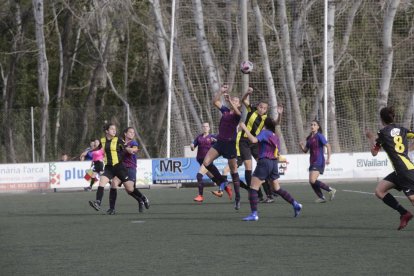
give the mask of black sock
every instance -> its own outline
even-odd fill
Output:
[[[249,187],[251,186],[252,170],[245,170],[245,178],[247,186]]]
[[[110,188],[109,199],[109,203],[110,209],[115,209],[115,207],[117,196],[117,189],[115,188]]]
[[[394,196],[389,193],[387,193],[382,200],[385,204],[394,209],[400,213],[400,215],[403,215],[407,213],[407,210],[402,206],[399,203],[395,198]]]
[[[100,202],[99,203],[99,205],[102,201],[102,200],[104,193],[104,187],[100,186],[99,186],[96,193],[96,201]]]
[[[90,184],[91,189],[95,181],[95,178],[91,178],[90,183]]]
[[[248,191],[249,190],[249,186],[247,184],[240,180],[240,187],[247,190]]]
[[[136,188],[135,187],[133,192],[141,201],[143,197],[143,194]]]
[[[220,183],[224,182],[225,180],[220,173],[216,166],[212,163],[210,165],[206,166],[207,170],[217,179],[220,180]]]
[[[267,197],[269,198],[270,196],[270,199],[272,195],[271,194],[270,186],[268,182],[266,181],[265,181],[262,186],[264,190]]]

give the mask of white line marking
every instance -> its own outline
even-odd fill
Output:
[[[341,190],[345,192],[357,193],[364,194],[375,195],[375,193],[369,192],[360,191],[350,190]],[[397,196],[393,195],[394,197],[399,198],[407,198],[404,196]]]
[[[141,221],[137,220],[139,221],[131,221],[131,223],[145,223],[145,221]]]

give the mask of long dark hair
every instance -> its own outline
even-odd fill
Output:
[[[274,120],[271,118],[270,117],[266,117],[265,122],[264,120],[264,125],[266,129],[272,131],[274,134],[275,132],[275,128],[276,124]]]
[[[315,122],[318,126],[319,128],[318,127],[318,132],[322,134],[323,133],[321,125],[319,121],[315,119],[316,120],[312,120],[311,123]],[[306,141],[307,140],[312,136],[312,132],[306,137]]]

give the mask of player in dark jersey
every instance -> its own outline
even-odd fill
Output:
[[[129,184],[124,184],[126,192],[129,194],[131,193],[137,196],[136,198],[134,197],[138,202],[138,208],[139,212],[143,212],[144,208],[149,209],[150,205],[149,200],[146,196],[142,194],[136,186],[137,164],[137,154],[139,150],[139,145],[135,138],[135,131],[133,127],[128,127],[123,131],[123,135],[122,140],[123,140],[124,148],[122,163],[128,171],[128,179],[133,182],[133,187],[128,185]],[[110,196],[115,199],[111,208],[113,211],[115,207],[116,195],[111,195],[112,194],[118,191],[115,189],[110,189]],[[121,185],[120,181],[116,176],[113,181],[114,181],[114,187],[117,187]]]
[[[116,136],[116,127],[113,123],[104,125],[105,137],[101,137],[100,144],[105,153],[104,161],[105,163],[104,173],[100,176],[99,186],[96,193],[96,201],[89,201],[90,206],[98,212],[101,208],[101,204],[104,193],[104,186],[116,177],[120,180],[120,183],[124,184],[125,188],[130,195],[139,201],[140,197],[138,190],[133,188],[133,182],[129,179],[127,170],[122,163],[123,152],[125,147],[123,141]],[[109,199],[110,208],[106,213],[110,215],[116,214],[114,209],[116,198],[116,192],[117,186],[113,181],[111,185],[112,192]]]
[[[220,180],[216,180],[214,176],[203,166],[203,162],[206,155],[208,151],[217,140],[215,135],[210,134],[210,126],[208,122],[203,122],[202,127],[203,132],[195,138],[193,142],[190,147],[193,152],[197,147],[197,152],[196,161],[200,164],[200,168],[205,169],[205,172],[209,177],[211,179],[219,185]],[[203,202],[204,199],[203,194],[204,186],[202,182],[198,184],[198,194],[193,200],[197,202]]]
[[[378,131],[378,136],[376,140],[373,134],[367,130],[366,134],[372,147],[371,152],[373,156],[376,156],[381,148],[386,152],[393,166],[394,171],[379,182],[375,190],[376,196],[384,202],[388,206],[399,212],[400,216],[400,226],[396,229],[400,230],[406,227],[409,221],[413,218],[413,214],[404,208],[388,190],[395,189],[404,193],[414,206],[414,163],[407,157],[408,147],[408,139],[414,139],[414,132],[409,130],[394,123],[395,114],[392,107],[385,107],[380,110],[380,119],[385,127]]]
[[[319,122],[316,120],[311,121],[311,132],[306,139],[306,145],[301,142],[300,146],[303,152],[306,153],[310,151],[309,181],[313,190],[318,197],[315,201],[317,203],[325,203],[326,201],[325,197],[322,192],[321,188],[322,189],[328,192],[329,198],[330,201],[334,199],[337,190],[333,188],[318,180],[319,175],[324,173],[325,164],[330,164],[331,148],[325,137],[322,133],[322,129]],[[327,158],[325,161],[324,151],[324,147],[328,148],[327,149]]]
[[[275,129],[275,122],[269,117],[264,120],[264,127],[258,135],[254,137],[244,123],[240,124],[241,129],[245,132],[249,140],[253,143],[258,143],[258,162],[253,175],[250,189],[249,190],[249,198],[251,209],[251,214],[243,219],[245,221],[256,221],[259,219],[257,211],[258,195],[258,190],[264,181],[267,180],[271,182],[276,193],[293,206],[294,212],[294,217],[298,216],[303,206],[294,199],[289,193],[281,188],[278,181],[279,176],[278,161],[280,144],[278,136],[274,133]]]
[[[203,163],[204,167],[213,174],[214,177],[221,180],[220,189],[219,191],[214,191],[218,196],[222,196],[224,188],[229,192],[227,180],[221,175],[217,168],[212,162],[220,156],[222,156],[227,159],[231,172],[235,193],[235,208],[237,211],[240,207],[240,182],[239,175],[237,171],[237,158],[235,142],[237,133],[237,127],[241,118],[240,105],[240,99],[236,97],[231,97],[228,93],[228,86],[223,84],[219,91],[213,96],[213,104],[219,109],[222,114],[219,126],[219,132],[217,136],[217,142],[210,148],[205,157]],[[197,176],[197,181],[199,185],[202,181],[202,179],[205,172],[201,167]],[[221,99],[222,95],[229,106],[229,108],[222,104]]]
[[[254,136],[258,135],[263,128],[266,117],[267,119],[268,103],[260,101],[256,107],[251,105],[249,99],[250,96],[253,92],[253,88],[249,87],[247,92],[242,96],[242,102],[245,106],[248,112],[244,123],[251,134]],[[258,143],[252,143],[248,138],[244,130],[239,130],[236,141],[236,146],[238,158],[244,163],[245,169],[245,176],[247,187],[247,191],[250,186],[252,174],[252,155],[257,161],[258,157]],[[260,201],[267,203],[270,203],[274,201],[272,191],[269,184],[266,180],[263,185],[267,198],[263,200],[263,195],[260,188],[258,193]],[[281,119],[281,114],[283,111],[283,106],[277,106],[278,117],[276,123],[278,124]]]

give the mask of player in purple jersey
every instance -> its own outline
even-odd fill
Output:
[[[210,126],[208,122],[203,122],[202,127],[203,133],[199,135],[195,138],[193,142],[190,147],[193,152],[197,146],[197,153],[196,160],[200,165],[200,169],[203,169],[210,179],[211,179],[218,184],[220,184],[219,180],[215,179],[215,177],[203,166],[203,162],[206,155],[208,151],[211,147],[217,140],[215,135],[210,134]],[[194,199],[194,201],[199,202],[203,202],[204,199],[203,194],[204,187],[203,183],[198,183],[198,195]]]
[[[237,127],[241,117],[241,113],[239,109],[241,105],[239,97],[231,97],[228,93],[228,85],[223,85],[213,98],[213,103],[220,111],[222,115],[219,126],[219,132],[217,136],[217,142],[210,148],[205,157],[203,163],[204,167],[213,174],[214,177],[221,180],[220,189],[219,191],[213,191],[218,196],[222,196],[224,188],[229,192],[227,180],[221,175],[217,168],[212,162],[220,156],[222,156],[227,159],[231,172],[235,193],[235,208],[237,211],[240,207],[240,181],[237,169],[237,156],[235,143],[237,132]],[[202,178],[205,173],[201,167],[197,175],[197,180],[198,184],[202,183]],[[223,96],[225,100],[228,103],[229,107],[223,106],[221,99]]]
[[[407,154],[408,148],[408,139],[414,139],[414,132],[399,126],[394,123],[395,114],[392,107],[385,107],[380,110],[380,117],[384,127],[378,131],[378,137],[376,141],[374,136],[370,131],[365,131],[372,147],[371,152],[373,156],[376,156],[381,148],[386,152],[395,170],[379,182],[375,190],[375,195],[387,205],[400,213],[400,226],[396,229],[401,230],[407,226],[409,221],[413,218],[413,214],[404,208],[388,190],[395,189],[403,192],[414,206],[414,164],[409,159]]]
[[[124,185],[126,192],[132,196],[137,200],[138,204],[138,208],[139,212],[143,212],[144,208],[148,209],[150,205],[148,198],[140,192],[136,186],[137,163],[137,159],[136,155],[139,150],[139,146],[138,142],[134,140],[135,136],[135,131],[133,127],[128,127],[123,131],[123,135],[122,140],[124,144],[124,150],[122,160],[122,165],[127,169],[128,179],[133,182],[133,185]],[[117,188],[122,182],[116,177],[115,177],[111,186],[109,198],[110,200],[110,208],[107,212],[108,214],[115,213],[115,207],[117,195]]]
[[[311,132],[306,139],[306,146],[303,142],[299,143],[301,148],[304,153],[310,152],[309,180],[310,184],[315,193],[319,197],[314,201],[317,203],[325,203],[326,201],[321,189],[328,191],[330,201],[334,199],[336,191],[335,189],[330,187],[324,183],[318,180],[319,175],[324,173],[325,164],[329,165],[330,163],[331,150],[330,146],[325,137],[322,133],[322,129],[319,122],[316,120],[311,121]],[[327,149],[327,158],[325,161],[324,151],[324,147],[328,148]]]
[[[294,210],[294,217],[298,216],[303,206],[294,199],[289,193],[281,188],[278,181],[279,175],[278,163],[280,143],[278,136],[274,133],[275,129],[275,123],[271,118],[267,117],[264,121],[264,127],[256,137],[252,135],[244,123],[240,124],[241,129],[245,132],[249,140],[253,143],[258,143],[258,161],[251,181],[251,185],[249,191],[249,199],[251,210],[251,214],[243,219],[245,221],[257,221],[259,218],[257,210],[258,200],[258,191],[265,180],[272,184],[274,191],[286,201],[292,205]]]

